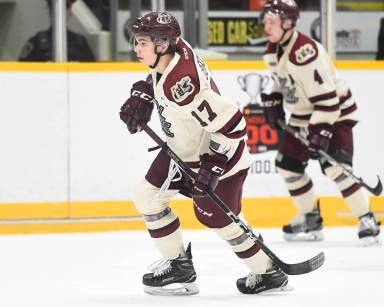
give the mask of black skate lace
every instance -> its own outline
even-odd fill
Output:
[[[171,271],[171,260],[167,259],[161,259],[151,264],[148,268],[149,271],[153,272],[154,276],[160,276],[166,274]]]
[[[253,272],[247,275],[245,284],[247,288],[248,287],[253,288],[262,281],[262,276],[261,274],[253,273]]]

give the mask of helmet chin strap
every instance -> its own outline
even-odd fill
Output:
[[[284,29],[282,25],[281,28],[283,31],[283,33],[281,37],[277,43],[280,44],[282,43],[282,41],[284,38],[288,30],[291,30],[289,29]]]
[[[283,24],[285,20],[283,20],[282,19],[281,24],[280,26],[283,31],[283,33],[281,37],[277,43],[280,44],[281,44],[283,39],[284,39],[285,36],[288,31],[294,28],[291,24],[291,27],[287,29],[286,30],[283,26]]]
[[[172,53],[169,47],[167,49],[164,53],[161,53],[157,51],[157,47],[159,46],[155,46],[154,51],[157,56],[156,60],[155,60],[154,64],[148,66],[152,69],[154,69],[158,64],[160,60],[161,56],[163,56],[167,54]]]
[[[152,69],[154,69],[158,64],[162,55],[165,55],[163,54],[162,54],[155,52],[157,56],[156,60],[155,60],[154,64],[148,66]],[[156,46],[155,49],[156,51]]]

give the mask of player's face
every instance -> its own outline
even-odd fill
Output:
[[[135,37],[135,41],[134,52],[135,52],[138,59],[142,64],[149,66],[154,64],[156,60],[157,57],[154,51],[155,50],[155,46],[151,38],[151,37],[144,35],[136,35]]]
[[[281,20],[279,16],[274,14],[268,13],[264,15],[263,23],[264,25],[264,30],[265,34],[268,38],[271,43],[277,43],[281,40],[283,33],[283,31],[281,25]]]

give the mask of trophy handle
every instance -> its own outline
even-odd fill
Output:
[[[244,91],[246,90],[245,85],[244,76],[239,75],[237,78],[237,81],[243,91]]]
[[[269,81],[270,77],[267,75],[263,75],[262,78],[261,92],[265,89]]]

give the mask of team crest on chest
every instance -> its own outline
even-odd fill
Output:
[[[280,78],[279,76],[279,81],[284,99],[284,101],[288,103],[289,104],[296,104],[298,101],[299,100],[295,93],[296,92],[296,88],[294,86],[290,87],[289,85],[288,78]]]
[[[302,64],[306,62],[317,55],[316,52],[315,48],[310,44],[309,43],[302,46],[298,49],[295,51],[295,55],[297,63]]]
[[[174,133],[171,132],[171,128],[172,124],[166,120],[166,119],[163,115],[164,107],[162,106],[155,100],[155,102],[157,106],[160,122],[163,132],[169,137],[174,137]]]
[[[195,88],[189,76],[184,76],[181,80],[177,81],[175,85],[171,87],[171,90],[173,98],[176,102],[181,102],[187,98],[194,90]]]

